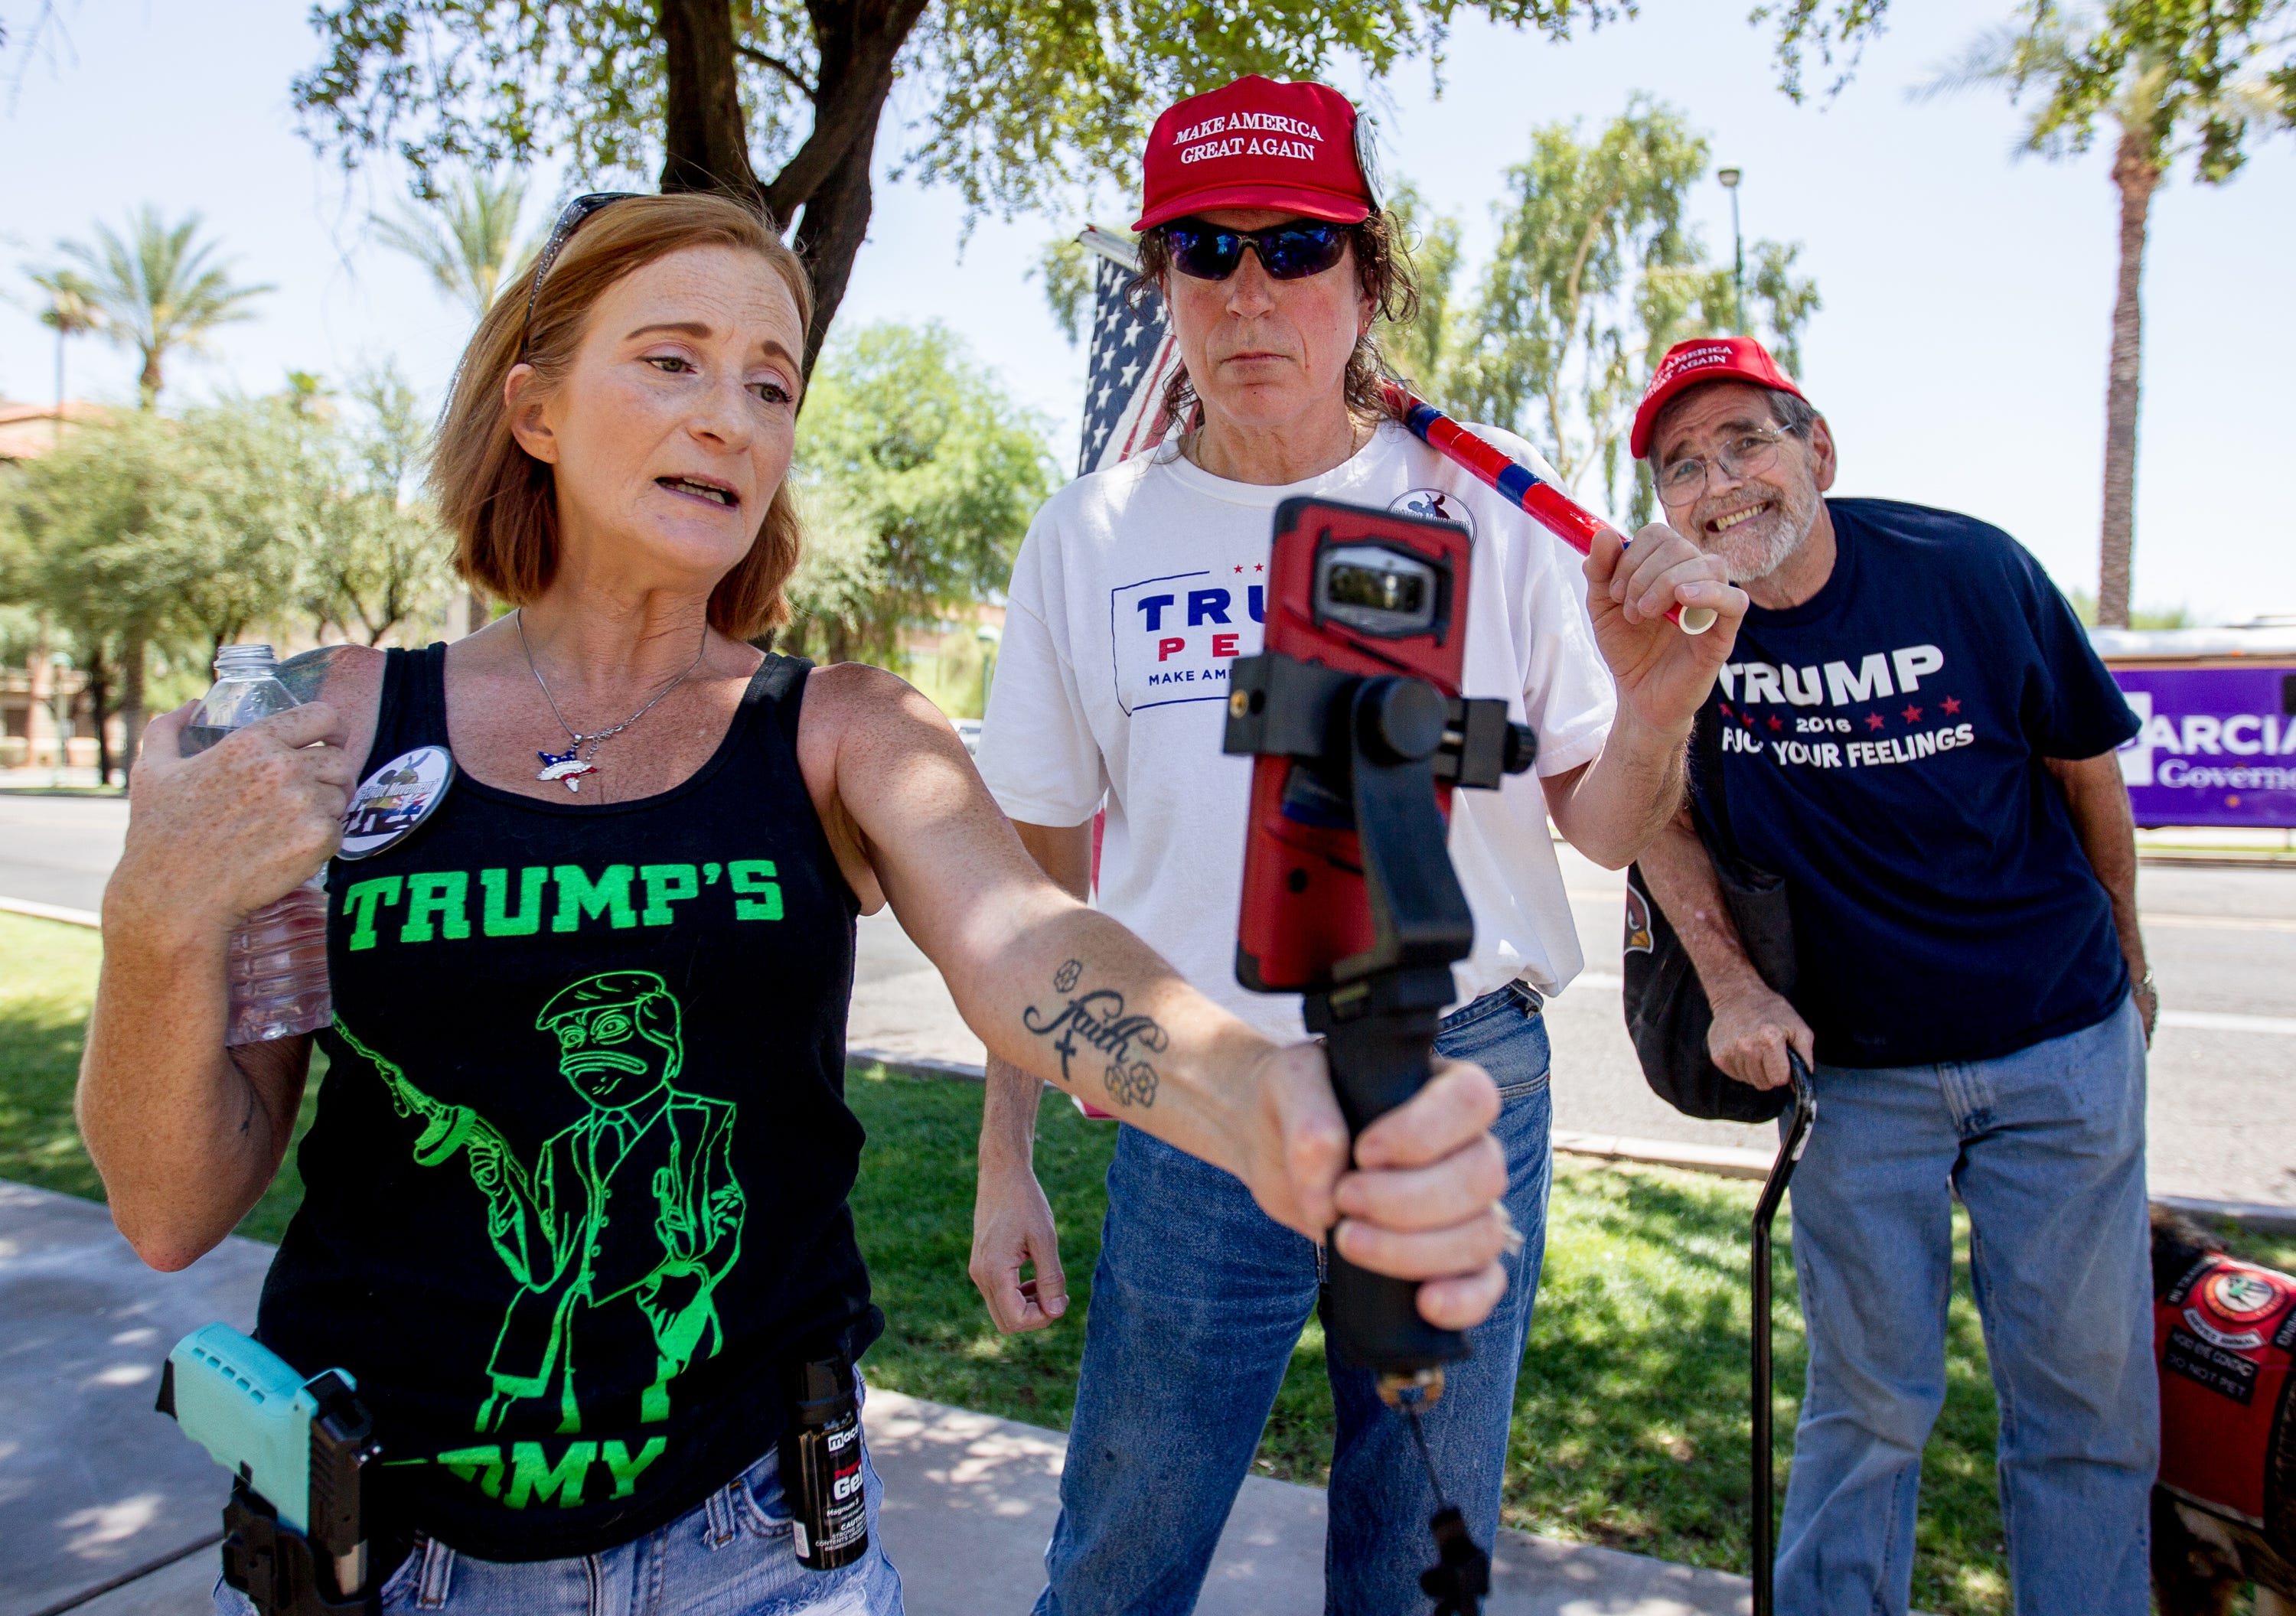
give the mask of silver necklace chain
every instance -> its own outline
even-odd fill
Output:
[[[603,740],[618,735],[637,722],[690,677],[701,660],[709,642],[706,624],[693,660],[625,721],[599,731],[580,732],[566,721],[532,655],[524,630],[522,608],[512,614],[525,659],[555,719],[569,738],[570,749],[562,755],[539,751],[545,765],[536,778],[545,780],[562,779],[570,792],[578,792],[578,777],[596,771],[596,755]]]

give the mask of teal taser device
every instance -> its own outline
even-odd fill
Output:
[[[266,1347],[226,1325],[215,1322],[186,1336],[168,1353],[157,1405],[235,1477],[232,1498],[225,1512],[224,1576],[267,1616],[372,1610],[360,1493],[364,1471],[381,1453],[351,1375],[339,1368],[306,1378]]]

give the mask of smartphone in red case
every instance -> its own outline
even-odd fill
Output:
[[[1425,680],[1448,699],[1462,695],[1471,538],[1456,525],[1312,498],[1284,501],[1275,512],[1263,649],[1350,675],[1400,675]],[[1237,952],[1238,980],[1252,991],[1321,992],[1344,978],[1343,962],[1374,946],[1374,926],[1347,779],[1330,779],[1312,764],[1292,757],[1262,755],[1254,758]],[[1437,783],[1438,806],[1447,823],[1452,786]]]

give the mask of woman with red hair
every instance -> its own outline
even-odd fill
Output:
[[[788,490],[810,296],[803,268],[758,214],[717,197],[582,198],[475,333],[442,426],[433,479],[466,576],[518,609],[451,647],[323,652],[315,701],[181,757],[182,710],[153,722],[105,913],[106,958],[78,1102],[120,1229],[155,1268],[181,1269],[228,1234],[279,1170],[307,1079],[309,1038],[226,1047],[226,943],[235,924],[329,863],[351,787],[429,747],[452,755],[454,784],[412,836],[331,866],[332,1068],[299,1163],[308,1191],[265,1286],[261,1339],[298,1369],[348,1368],[373,1413],[384,1457],[371,1490],[384,1608],[898,1611],[900,1582],[877,1546],[834,1570],[792,1524],[776,1464],[796,1377],[825,1363],[837,1386],[880,1330],[847,1205],[863,1134],[841,1097],[857,916],[890,901],[991,1050],[1238,1174],[1274,1217],[1422,1286],[1422,1312],[1449,1326],[1480,1319],[1504,1288],[1495,1090],[1480,1070],[1456,1065],[1360,1140],[1356,1166],[1318,1050],[1267,1041],[1192,992],[1152,951],[1039,875],[938,711],[892,674],[760,653],[750,639],[780,623],[800,535]]]

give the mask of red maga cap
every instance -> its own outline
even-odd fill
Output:
[[[1686,389],[1712,381],[1736,380],[1805,396],[1759,342],[1747,336],[1695,339],[1679,342],[1668,350],[1651,378],[1633,420],[1629,452],[1636,460],[1646,457],[1657,416],[1668,403]]]
[[[1267,208],[1344,224],[1360,223],[1373,209],[1372,192],[1356,149],[1357,110],[1341,94],[1316,83],[1278,83],[1255,74],[1179,102],[1162,112],[1152,130],[1144,160],[1144,210],[1132,228],[1141,232],[1188,214],[1219,208]]]

